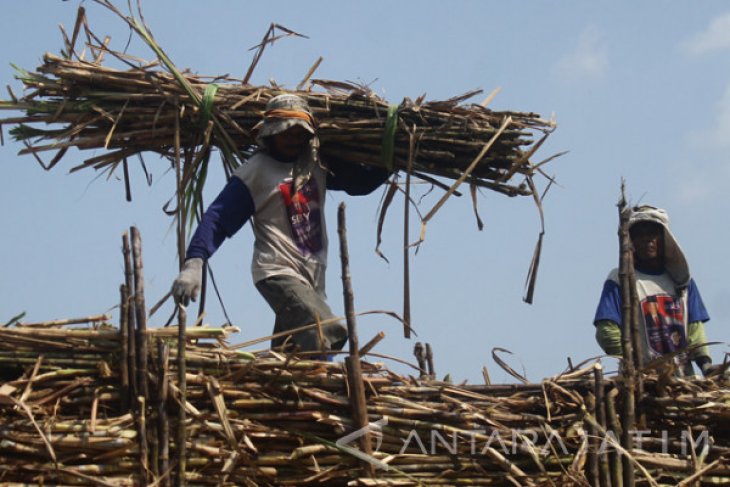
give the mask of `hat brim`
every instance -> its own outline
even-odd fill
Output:
[[[314,128],[307,122],[305,120],[293,118],[287,118],[285,119],[270,119],[264,120],[255,126],[253,130],[257,131],[256,135],[256,139],[259,144],[263,145],[263,139],[283,132],[295,126],[299,126],[303,128],[310,134],[315,134]]]

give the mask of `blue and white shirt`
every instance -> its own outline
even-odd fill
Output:
[[[292,180],[295,163],[278,161],[263,151],[259,151],[238,168],[222,191],[206,211],[190,242],[186,255],[187,259],[198,257],[206,260],[211,257],[226,238],[230,238],[251,218],[255,239],[251,270],[255,282],[276,275],[288,275],[304,281],[324,296],[327,255],[327,235],[324,215],[325,189],[343,190],[352,195],[369,194],[385,181],[389,174],[386,170],[347,163],[331,164],[329,172],[317,165],[312,166],[310,179],[295,193]]]
[[[670,276],[665,272],[654,274],[637,269],[635,273],[638,299],[640,303],[640,313],[643,318],[640,322],[640,330],[645,360],[650,360],[665,354],[681,350],[687,346],[687,324],[694,322],[707,322],[710,318],[695,282],[691,278],[687,289],[678,290]],[[622,322],[622,300],[619,283],[618,269],[614,269],[609,275],[604,285],[593,323],[604,320],[613,321],[620,326]]]

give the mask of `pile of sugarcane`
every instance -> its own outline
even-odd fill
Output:
[[[25,112],[22,116],[4,119],[0,123],[12,126],[11,135],[28,146],[21,153],[32,153],[47,169],[57,164],[71,148],[95,153],[74,169],[91,168],[111,173],[119,169],[127,179],[127,160],[145,153],[158,153],[173,163],[182,160],[182,188],[194,188],[195,180],[204,178],[211,149],[219,149],[227,172],[243,162],[256,143],[254,127],[262,118],[267,100],[285,90],[278,86],[254,86],[249,83],[251,69],[244,80],[227,77],[203,77],[178,69],[155,42],[147,28],[135,18],[122,15],[110,2],[96,1],[117,12],[154,51],[158,60],[150,63],[110,49],[90,32],[82,9],[73,36],[66,41],[62,56],[46,54],[36,71],[19,71],[25,95],[0,103],[0,108]],[[432,181],[431,176],[459,179],[511,195],[530,195],[533,190],[528,182],[513,182],[513,175],[532,176],[540,167],[529,160],[544,139],[534,140],[535,133],[546,136],[556,125],[533,113],[497,112],[478,104],[462,103],[482,91],[478,90],[444,101],[405,100],[397,105],[391,105],[366,87],[350,83],[311,79],[311,71],[295,93],[307,98],[317,121],[323,160],[364,164],[404,170]],[[76,42],[84,26],[89,48],[77,53]],[[39,156],[48,150],[54,154],[46,164]],[[123,69],[113,67],[111,60],[122,63]],[[255,60],[267,44],[263,42]]]
[[[181,75],[192,91],[189,95],[181,88],[179,80],[169,73],[140,68],[118,70],[98,64],[67,59],[46,53],[42,65],[34,72],[25,72],[19,76],[28,92],[27,96],[1,106],[26,111],[26,116],[1,121],[19,125],[10,131],[16,139],[32,143],[22,153],[57,152],[49,165],[53,165],[72,147],[84,150],[107,150],[72,169],[92,167],[99,170],[113,170],[126,159],[148,151],[173,157],[175,144],[188,148],[206,144],[218,148],[227,143],[242,150],[256,144],[253,128],[262,119],[267,99],[283,92],[280,88],[243,85],[235,80],[215,83],[216,91],[211,95],[210,82],[190,74]],[[479,105],[460,106],[459,102],[468,96],[442,102],[403,102],[393,115],[394,131],[389,142],[385,132],[389,119],[389,103],[360,87],[315,80],[313,84],[331,88],[325,91],[295,92],[307,98],[317,120],[323,161],[335,160],[406,169],[409,161],[409,140],[412,135],[419,142],[411,165],[414,172],[458,179],[491,140],[492,146],[469,175],[468,181],[511,194],[529,194],[529,188],[507,184],[514,174],[532,174],[535,168],[526,158],[532,144],[531,129],[549,131],[553,126],[532,114],[494,112]],[[389,143],[393,146],[392,162],[383,159],[384,146]],[[210,103],[207,110],[198,104]],[[198,101],[191,93],[199,93]]]
[[[643,377],[647,394],[640,407],[641,442],[625,453],[618,444],[621,429],[619,383],[613,378],[603,378],[596,364],[538,384],[460,385],[439,381],[419,372],[414,376],[398,374],[379,363],[361,362],[370,433],[347,438],[356,429],[348,373],[341,362],[325,362],[267,351],[251,353],[234,350],[221,342],[230,329],[189,328],[186,351],[185,430],[185,482],[190,485],[604,485],[621,485],[620,457],[627,453],[636,465],[636,485],[675,484],[695,475],[705,485],[726,485],[730,479],[730,391],[726,380],[689,380],[654,374]],[[0,329],[0,357],[4,379],[0,389],[0,479],[3,485],[152,485],[174,485],[179,458],[174,432],[183,397],[177,377],[177,328],[148,328],[147,375],[132,389],[121,380],[132,359],[136,371],[141,357],[121,356],[126,333],[96,317],[91,327],[68,329],[57,323],[19,325]],[[366,458],[357,439],[369,440],[372,454]]]

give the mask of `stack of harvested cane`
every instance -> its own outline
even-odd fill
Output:
[[[358,349],[351,331],[351,354],[345,364],[310,360],[301,356],[242,352],[222,342],[232,328],[182,327],[147,327],[139,234],[133,227],[131,243],[124,239],[125,272],[119,328],[110,326],[107,316],[0,327],[0,357],[3,379],[0,390],[0,479],[7,485],[241,485],[370,485],[589,485],[607,487],[627,485],[625,463],[631,464],[630,485],[727,485],[730,481],[730,407],[727,377],[700,380],[680,379],[656,366],[643,374],[634,423],[619,413],[629,397],[622,396],[624,377],[604,379],[599,363],[535,384],[469,386],[440,382],[422,374],[420,378],[396,374],[380,364],[359,361],[358,354],[372,345]],[[361,368],[356,378],[362,385],[362,411],[353,399],[353,356]],[[635,439],[627,450],[618,439],[628,433]],[[84,321],[94,324],[88,329],[63,329]],[[362,430],[362,412],[369,423]]]
[[[251,353],[226,346],[224,340],[235,328],[184,327],[147,327],[140,234],[134,227],[124,236],[125,284],[121,286],[120,327],[111,326],[107,315],[31,324],[10,323],[0,329],[0,480],[5,485],[247,485],[251,486],[354,485],[370,486],[465,485],[590,485],[608,487],[625,485],[622,459],[629,458],[636,484],[680,483],[687,486],[700,479],[703,485],[730,483],[730,408],[727,379],[692,381],[654,372],[643,375],[644,394],[637,406],[638,423],[629,425],[619,413],[626,398],[620,396],[621,379],[604,379],[599,363],[535,384],[467,386],[433,380],[424,369],[433,370],[432,354],[419,354],[419,378],[397,374],[379,363],[361,362],[358,356],[370,354],[376,339],[359,349],[355,327],[350,327],[352,306],[346,306],[352,347],[345,363],[320,361],[268,351]],[[630,429],[636,429],[634,445],[628,452],[617,439]],[[351,293],[347,278],[349,271],[343,271],[344,288]],[[362,401],[352,400],[358,389]]]
[[[620,420],[616,414],[621,402],[615,380],[601,378],[595,366],[537,384],[466,386],[399,375],[376,363],[362,362],[373,451],[374,478],[366,475],[355,437],[338,442],[356,429],[348,396],[347,378],[342,363],[314,361],[267,352],[237,352],[219,344],[187,344],[187,429],[186,482],[192,485],[583,485],[620,485]],[[180,393],[176,379],[176,329],[147,329],[147,339],[170,346],[170,353],[160,357],[156,346],[149,347],[148,404],[126,409],[120,382],[125,361],[120,355],[122,332],[103,323],[84,330],[22,326],[0,330],[0,355],[6,379],[0,388],[0,479],[7,484],[124,485],[167,484],[178,461],[176,443],[160,434],[175,424]],[[635,464],[637,485],[674,484],[695,475],[705,486],[730,483],[730,421],[727,381],[693,381],[649,375],[644,378],[648,397],[642,405],[641,444],[628,454]],[[190,338],[221,338],[226,330],[191,328]]]

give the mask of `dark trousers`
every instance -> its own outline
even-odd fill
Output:
[[[316,292],[312,286],[294,277],[282,275],[269,277],[256,283],[256,287],[276,314],[274,334],[334,318],[331,310],[320,294]],[[294,347],[302,351],[341,350],[347,339],[347,329],[339,322],[323,324],[320,331],[317,327],[288,336],[272,339],[271,348],[287,351]]]

